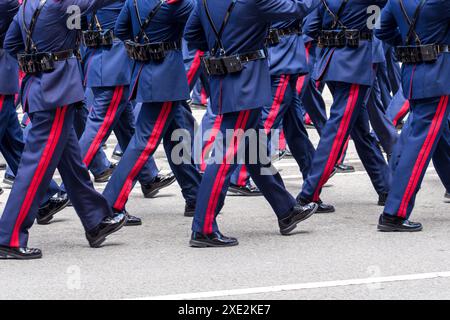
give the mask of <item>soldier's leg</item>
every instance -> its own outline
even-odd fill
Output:
[[[448,122],[447,120],[447,125],[444,124],[444,128],[441,139],[439,141],[438,145],[434,154],[433,155],[433,160],[434,166],[446,190],[446,194],[450,194],[450,118]]]
[[[70,135],[73,131],[73,107],[66,106],[55,109],[57,110],[37,112],[31,115],[33,125],[28,135],[14,185],[5,207],[3,216],[0,220],[0,244],[7,247],[26,247],[28,240],[28,230],[32,225],[37,215],[39,204],[43,197],[63,154]],[[99,216],[98,220],[104,217]],[[95,208],[90,208],[96,212]]]
[[[255,109],[232,113],[224,113],[220,129],[224,138],[227,130],[234,129],[234,139],[230,139],[217,140],[214,147],[214,163],[208,163],[198,192],[197,203],[192,228],[194,232],[206,235],[214,233],[218,231],[218,226],[216,220],[216,216],[222,207],[230,181],[231,174],[236,167],[236,155],[240,153],[239,148],[248,148],[246,141],[243,141],[243,131],[250,129],[256,129],[260,116],[261,109]],[[271,175],[261,175],[262,169],[259,159],[256,164],[248,164],[248,168],[255,182],[264,194],[279,218],[281,219],[288,215],[290,211],[296,204],[295,200],[286,190],[279,174]],[[227,140],[234,142],[229,144]]]
[[[396,182],[391,187],[384,210],[384,214],[402,219],[408,219],[413,209],[416,195],[419,189],[429,163],[436,149],[441,141],[444,129],[446,133],[448,115],[450,111],[448,96],[443,96],[445,97],[411,101],[411,105],[413,120],[407,139],[392,179]]]
[[[203,117],[201,122],[199,134],[201,134],[202,147],[200,151],[194,150],[195,159],[199,159],[199,169],[202,173],[206,168],[206,160],[211,151],[214,144],[215,139],[220,129],[222,119],[222,115],[216,115],[212,113],[210,107],[208,107]]]
[[[140,172],[147,162],[149,158],[153,155],[173,118],[174,110],[180,105],[172,102],[164,103],[144,103],[136,123],[136,130],[123,156],[106,187],[104,193],[111,207],[118,211],[124,211],[126,203]]]
[[[330,177],[341,154],[346,141],[359,114],[359,111],[363,105],[369,86],[339,82],[330,82],[328,85],[333,95],[334,101],[331,110],[331,114],[325,126],[318,146],[315,153],[311,169],[308,177],[304,183],[299,198],[309,201],[319,201],[321,190]]]
[[[187,206],[193,208],[196,202],[198,190],[201,180],[201,176],[196,167],[191,152],[192,148],[193,130],[193,123],[191,117],[192,115],[181,103],[174,111],[173,119],[164,135],[163,144],[170,167],[173,172],[180,187]],[[177,129],[182,136],[181,140],[172,141],[172,135]],[[177,147],[176,151],[182,150],[180,154],[173,149]],[[175,140],[178,136],[174,136]]]
[[[369,120],[369,116],[366,108],[364,105],[360,110],[356,121],[351,133],[358,155],[362,162],[366,170],[377,193],[382,197],[383,203],[389,190],[390,180],[390,171],[387,162],[386,162],[374,136],[371,134]]]

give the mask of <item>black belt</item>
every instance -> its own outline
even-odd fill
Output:
[[[404,64],[434,63],[438,60],[439,56],[443,53],[450,53],[449,45],[437,44],[426,44],[428,45],[406,46],[400,46],[396,47],[396,53],[398,60]]]
[[[240,61],[244,62],[248,62],[265,59],[267,57],[266,53],[264,49],[263,49],[249,53],[237,55],[238,56]]]
[[[55,68],[53,63],[60,61],[64,61],[77,56],[77,51],[72,49],[51,53],[52,52],[39,52],[28,54],[18,54],[18,60],[20,68],[24,73],[31,74],[43,72],[52,72]]]
[[[302,33],[301,29],[298,27],[293,27],[289,28],[271,29],[270,28],[268,35],[266,39],[266,45],[269,46],[275,46],[279,44],[281,40],[280,38],[283,37],[293,35],[301,35]]]
[[[181,41],[168,42],[152,43],[146,43],[142,44],[128,40],[124,42],[127,53],[130,58],[134,60],[142,62],[155,61],[163,61],[169,51],[178,50],[182,50],[182,46]]]
[[[373,32],[369,31],[362,31],[355,29],[339,29],[337,30],[322,30],[319,35],[318,44],[321,47],[359,47],[361,41],[373,41]]]
[[[202,59],[205,69],[210,76],[224,76],[230,74],[239,73],[244,69],[244,65],[249,62],[253,61],[262,60],[267,58],[266,51],[263,49],[243,54],[238,54],[229,56],[211,57],[203,57]]]

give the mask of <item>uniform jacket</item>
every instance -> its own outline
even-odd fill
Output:
[[[18,93],[19,87],[18,65],[16,59],[13,57],[3,49],[3,45],[6,33],[16,13],[19,9],[19,4],[17,0],[0,0],[0,95],[10,95]]]
[[[316,80],[336,81],[366,85],[370,85],[374,82],[376,71],[374,65],[385,61],[385,57],[383,53],[382,42],[375,38],[372,41],[361,41],[359,48],[351,48],[347,47],[339,48],[326,48],[322,50],[314,69],[312,77]],[[369,19],[372,13],[368,10],[370,6],[377,6],[381,8],[386,4],[386,0],[350,0],[339,18],[347,28],[363,31],[369,31],[368,24]],[[333,22],[331,15],[326,11],[325,6],[321,3],[317,11],[312,14],[309,23],[306,27],[305,31],[311,38],[317,38],[320,30],[330,29]],[[336,14],[343,0],[326,0],[329,7]]]
[[[281,37],[279,44],[269,48],[270,75],[295,74],[303,75],[309,72],[306,59],[306,53],[303,38],[301,35],[291,35],[289,36]],[[301,27],[302,20],[293,20],[274,23],[270,28],[279,29],[297,27]]]
[[[171,50],[167,55],[163,62],[158,63],[150,61],[149,63],[133,62],[131,81],[131,98],[139,102],[155,102],[178,101],[189,99],[189,89],[183,59],[183,55],[181,50]],[[179,0],[177,1],[169,1],[164,4],[155,16],[145,31],[151,42],[171,42],[181,40],[185,24],[194,6],[192,0]],[[133,0],[127,0],[118,18],[115,28],[115,35],[122,40],[127,40],[132,38],[139,33],[140,29],[133,4]],[[140,13],[143,22],[160,0],[137,0]]]
[[[84,100],[84,95],[79,60],[74,57],[67,60],[55,62],[55,70],[47,73],[41,73],[33,75],[27,75],[24,79],[22,85],[22,104],[29,113],[54,109],[58,107],[75,103]],[[68,24],[68,21],[75,21],[70,6],[78,6],[81,15],[85,15],[95,9],[113,2],[112,0],[71,0],[57,1],[49,0],[44,6],[38,19],[33,35],[33,39],[39,52],[57,52],[70,49],[76,49],[79,30],[76,23]],[[7,33],[4,45],[5,49],[12,55],[23,52],[26,35],[22,27],[23,23],[23,13],[24,7],[22,6],[13,21]],[[39,0],[29,0],[25,9],[25,15],[26,25],[29,26],[31,18],[39,4]]]
[[[228,55],[241,54],[263,49],[268,30],[271,23],[281,21],[290,21],[294,19],[301,19],[318,5],[318,0],[238,0],[222,38],[226,50]],[[223,76],[210,77],[212,110],[214,114],[219,114],[263,107],[271,104],[271,89],[269,67],[268,60],[258,60],[244,64],[244,70],[239,73]],[[201,0],[197,0],[197,5],[186,26],[185,39],[193,45],[204,51],[209,51],[214,45],[216,39],[209,23]],[[215,24],[219,29],[231,1],[227,0],[207,0]]]
[[[84,63],[84,84],[88,87],[103,87],[123,85],[130,85],[131,69],[132,63],[126,52],[123,42],[118,39],[116,39],[111,47],[85,48],[83,59]],[[125,0],[121,0],[104,7],[97,11],[96,15],[103,30],[114,30],[117,19],[124,5]],[[88,23],[91,23],[92,14],[88,14],[87,19]],[[94,30],[98,30],[97,29],[94,22]]]
[[[431,63],[412,65],[402,65],[402,83],[403,91],[409,99],[418,99],[436,97],[450,94],[450,53],[442,53],[436,63]],[[420,16],[415,29],[423,44],[445,44],[450,45],[450,1],[446,0],[428,0],[422,9]],[[380,29],[376,31],[377,36],[390,44],[395,46],[405,44],[406,37],[409,27],[403,14],[398,0],[389,0],[382,12]],[[407,0],[403,2],[410,18],[412,18],[420,0]]]

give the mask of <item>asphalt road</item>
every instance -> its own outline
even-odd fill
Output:
[[[144,199],[137,187],[131,195],[128,208],[131,213],[143,218],[143,226],[125,228],[109,238],[102,248],[90,249],[84,237],[82,228],[73,209],[67,208],[57,216],[51,225],[32,227],[29,245],[42,248],[44,259],[33,261],[0,261],[0,299],[108,299],[187,298],[278,299],[450,299],[450,203],[444,203],[444,189],[433,168],[430,168],[418,197],[413,218],[424,223],[424,232],[412,234],[384,234],[376,231],[377,218],[383,209],[376,205],[377,196],[364,172],[351,142],[347,160],[358,168],[357,173],[335,175],[323,192],[323,199],[335,205],[338,211],[334,214],[316,215],[300,225],[295,234],[285,237],[279,235],[275,216],[264,198],[228,197],[218,223],[225,234],[239,237],[240,245],[232,248],[218,249],[193,249],[188,246],[191,219],[183,217],[184,204],[177,183],[166,189],[155,199]],[[277,164],[290,192],[296,196],[302,182],[294,159],[283,159]],[[156,159],[162,169],[169,169],[160,150]],[[0,198],[1,211],[10,192],[6,191]],[[314,143],[318,141],[314,129],[310,131]],[[110,141],[108,152],[112,151],[114,140]],[[197,117],[201,116],[201,111],[194,111]],[[95,185],[100,191],[104,185]]]

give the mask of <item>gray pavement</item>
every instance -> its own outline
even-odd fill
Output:
[[[450,273],[443,273],[450,271],[450,203],[444,203],[444,189],[433,168],[429,170],[417,200],[417,205],[413,218],[422,222],[425,228],[423,232],[414,234],[384,234],[376,231],[376,223],[382,209],[376,205],[377,196],[359,162],[352,142],[347,159],[359,169],[354,174],[337,174],[323,191],[323,199],[335,205],[338,211],[334,214],[316,215],[301,224],[293,235],[286,237],[279,235],[275,216],[263,198],[228,197],[218,223],[225,234],[239,237],[239,247],[220,249],[193,249],[188,246],[191,219],[183,217],[184,204],[177,183],[161,192],[158,198],[145,200],[136,186],[127,207],[130,212],[143,218],[143,226],[125,228],[109,238],[104,247],[97,249],[90,249],[73,208],[67,208],[48,226],[33,226],[29,244],[43,249],[44,258],[36,261],[0,261],[0,299],[133,299],[180,294],[188,299],[192,293],[207,292],[212,298],[248,299],[450,299]],[[284,159],[277,164],[290,192],[296,195],[302,182],[294,159]],[[164,170],[169,168],[160,149],[157,154],[157,162]],[[373,279],[372,283],[354,284],[349,279]],[[0,211],[4,207],[9,191],[0,197]],[[318,138],[314,130],[310,130],[313,141],[317,144]],[[385,277],[398,276],[387,283]],[[276,289],[286,285],[294,285],[290,288]],[[196,117],[201,117],[201,111],[195,111]],[[107,151],[112,152],[113,139]],[[243,293],[235,289],[250,289]],[[431,272],[442,272],[435,277]],[[95,185],[100,191],[104,185]]]

